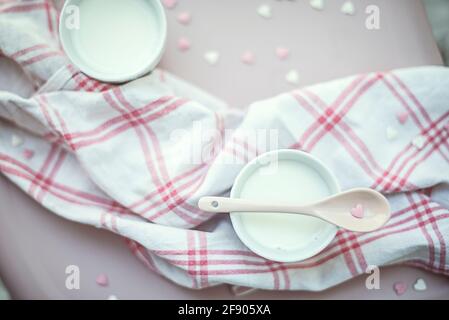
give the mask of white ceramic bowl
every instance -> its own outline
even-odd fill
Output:
[[[329,245],[336,235],[338,228],[334,225],[323,222],[323,226],[318,234],[314,236],[306,247],[289,250],[278,248],[268,247],[262,244],[249,235],[242,220],[242,213],[231,213],[231,219],[233,227],[241,241],[252,251],[261,256],[270,260],[282,262],[296,262],[308,259],[316,255]],[[340,192],[340,188],[336,178],[322,162],[309,154],[300,151],[290,150],[276,150],[278,151],[269,152],[262,155],[255,159],[245,166],[238,176],[231,191],[231,198],[239,198],[243,188],[247,180],[254,172],[274,159],[281,160],[297,161],[306,165],[317,173],[327,185],[330,195]],[[282,190],[282,186],[278,186]]]
[[[74,35],[77,30],[72,28],[67,28],[65,20],[71,13],[73,6],[79,7],[80,3],[84,1],[96,1],[94,0],[66,0],[61,12],[59,28],[60,39],[64,50],[66,54],[74,65],[78,67],[82,72],[91,77],[104,82],[117,83],[122,83],[136,79],[149,73],[154,69],[162,57],[165,47],[167,35],[167,23],[164,8],[159,0],[144,0],[149,7],[152,13],[152,17],[148,17],[155,19],[154,23],[157,27],[157,38],[152,45],[151,54],[144,58],[146,61],[133,70],[118,72],[112,68],[106,71],[96,67],[93,63],[86,61],[82,55],[74,44]],[[108,10],[107,4],[104,10]],[[98,20],[98,25],[102,22]],[[133,57],[128,58],[133,60]]]

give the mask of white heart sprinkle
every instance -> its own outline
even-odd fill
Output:
[[[218,61],[220,56],[218,52],[216,51],[209,51],[204,54],[204,59],[211,65],[215,65]]]
[[[425,279],[420,278],[418,279],[417,280],[414,285],[414,290],[419,291],[423,291],[427,290],[427,286],[425,281],[423,280]]]
[[[322,9],[323,11],[324,5],[324,0],[310,0],[310,5],[313,9],[321,11]]]
[[[295,70],[290,70],[287,74],[285,78],[288,83],[293,84],[295,85],[299,83],[299,75],[297,71]]]
[[[388,127],[386,132],[387,138],[387,139],[391,141],[392,140],[396,139],[398,135],[398,133],[396,129],[392,127]]]
[[[268,5],[261,5],[257,10],[258,15],[264,18],[268,19],[272,17],[272,10],[270,6]]]
[[[11,141],[11,145],[14,147],[17,147],[23,144],[24,142],[23,138],[20,137],[16,135],[12,135]]]
[[[417,136],[412,142],[413,145],[417,148],[421,150],[425,145],[426,141],[426,139],[425,137],[420,135],[421,136]]]
[[[349,15],[354,15],[355,13],[355,8],[354,4],[350,1],[346,1],[342,6],[341,8],[341,12],[344,14]]]
[[[108,298],[108,300],[118,300],[117,296],[113,295],[110,295]]]

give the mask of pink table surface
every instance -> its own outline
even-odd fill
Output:
[[[353,17],[344,16],[339,11],[342,1],[328,1],[324,12],[313,11],[305,1],[271,0],[180,0],[175,10],[168,10],[169,36],[167,47],[161,66],[207,90],[235,106],[245,106],[252,101],[268,97],[293,88],[284,81],[285,73],[294,67],[300,74],[300,86],[361,72],[442,63],[432,37],[421,2],[417,0],[357,0],[357,15]],[[112,294],[122,299],[234,299],[227,286],[221,286],[201,291],[193,291],[182,288],[148,271],[129,251],[122,239],[110,233],[64,220],[40,207],[4,178],[0,178],[0,274],[15,299],[105,299]],[[449,279],[412,268],[395,267],[381,269],[381,290],[369,291],[365,288],[363,276],[326,291],[318,293],[296,292],[275,292],[259,291],[246,298],[255,299],[449,299]],[[10,63],[0,59],[0,88],[26,95],[31,92],[24,79]],[[369,31],[364,28],[364,8],[369,4],[377,4],[381,10],[381,30]],[[429,288],[425,293],[409,289],[402,297],[397,297],[391,288],[394,281],[405,281],[410,287],[418,277],[424,278]],[[72,264],[79,265],[81,273],[81,290],[69,292],[65,287],[65,267]],[[218,65],[211,67],[201,58],[204,52],[213,49],[222,53]],[[256,15],[256,9],[262,2],[273,6],[273,19],[265,20]],[[289,46],[292,56],[284,62],[276,60],[274,48],[280,45]],[[252,66],[243,65],[240,61],[241,53],[248,48],[256,53],[256,64]],[[186,9],[194,15],[190,26],[183,26],[176,22],[176,15]],[[176,47],[177,39],[182,36],[188,37],[192,43],[192,49],[186,53],[179,52]],[[95,285],[95,277],[102,272],[108,273],[111,286],[104,288]]]

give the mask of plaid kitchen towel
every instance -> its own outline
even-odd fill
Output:
[[[104,84],[88,78],[71,65],[60,49],[57,37],[57,12],[50,1],[0,1],[0,49],[3,55],[16,61],[36,87],[36,93],[30,97],[21,97],[8,92],[0,92],[0,171],[42,205],[65,218],[109,230],[127,238],[131,250],[152,270],[183,286],[197,289],[223,283],[256,288],[280,290],[323,290],[365,272],[370,265],[408,264],[449,276],[448,244],[449,240],[449,70],[442,67],[426,67],[360,75],[296,90],[253,104],[244,112],[233,110],[223,103],[173,76],[159,70],[144,78],[119,86]],[[228,219],[215,217],[198,209],[195,204],[202,195],[226,195],[243,165],[262,152],[279,148],[301,149],[311,153],[323,161],[336,175],[343,189],[355,187],[371,187],[387,195],[393,211],[392,220],[379,231],[363,234],[340,230],[332,243],[317,256],[299,263],[279,263],[266,260],[249,251],[237,238]]]

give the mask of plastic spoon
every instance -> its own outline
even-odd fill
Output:
[[[284,204],[278,204],[266,202],[218,197],[205,197],[201,198],[198,204],[199,208],[203,211],[217,213],[240,212],[251,212],[257,214],[257,212],[266,212],[296,214],[301,214],[316,217],[348,230],[358,232],[368,232],[376,230],[384,226],[391,217],[390,206],[386,198],[381,194],[375,190],[363,188],[358,188],[337,194],[315,203],[306,205]]]

